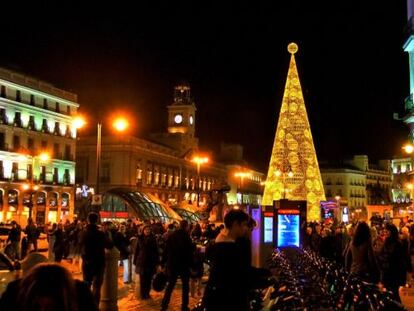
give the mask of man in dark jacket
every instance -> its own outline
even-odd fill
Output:
[[[126,235],[126,228],[124,224],[121,224],[120,227],[119,231],[115,233],[114,239],[114,243],[115,247],[119,250],[120,254],[120,262],[122,262],[123,266],[123,280],[124,284],[127,284],[131,282],[130,277],[130,273],[129,269],[130,267],[129,258],[130,252],[129,248],[130,242],[127,236]]]
[[[92,290],[95,302],[98,307],[100,298],[100,290],[103,283],[103,278],[105,266],[105,248],[109,249],[112,247],[112,243],[108,238],[103,231],[99,230],[97,224],[99,217],[97,213],[90,213],[88,216],[88,224],[85,231],[83,231],[80,240],[81,255],[83,261],[82,263],[83,279],[90,289],[91,285],[93,289]]]
[[[178,277],[181,277],[182,283],[182,310],[189,310],[188,306],[189,300],[189,284],[190,270],[192,262],[193,246],[189,233],[189,226],[187,221],[183,220],[180,223],[180,228],[167,237],[165,249],[166,272],[168,279],[168,284],[162,302],[162,310],[167,310],[170,299]]]
[[[243,257],[243,251],[235,240],[246,235],[247,230],[249,230],[248,224],[249,220],[249,216],[241,210],[232,210],[226,214],[224,221],[226,229],[219,234],[211,251],[211,266],[209,279],[205,291],[203,299],[205,310],[212,311],[219,311],[232,310],[245,311],[249,310],[249,304],[248,295],[250,287],[249,280],[250,267],[247,260],[239,260]]]
[[[137,244],[135,249],[134,262],[136,268],[135,272],[140,275],[140,295],[142,300],[150,299],[151,282],[154,275],[156,271],[156,268],[159,263],[159,254],[156,240],[154,236],[151,231],[151,225],[147,225],[143,228],[142,233],[137,240]]]
[[[25,229],[25,232],[27,236],[27,246],[29,250],[29,244],[33,244],[34,251],[37,252],[38,247],[37,246],[37,241],[40,235],[40,231],[39,230],[30,217],[28,220],[28,224]]]
[[[19,252],[19,246],[21,238],[21,230],[20,228],[15,221],[12,221],[12,227],[9,233],[7,240],[7,242],[10,242],[10,245],[12,253],[11,259],[14,260],[18,260],[20,259]]]

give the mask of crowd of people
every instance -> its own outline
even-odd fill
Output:
[[[365,222],[352,223],[347,225],[331,223],[324,224],[315,222],[308,224],[304,230],[303,246],[310,248],[329,260],[335,261],[347,269],[350,273],[367,282],[376,284],[392,292],[395,300],[401,302],[398,289],[402,286],[411,286],[410,282],[413,277],[414,245],[414,224],[402,220],[398,227],[390,222],[374,223],[370,226]]]
[[[166,284],[160,309],[167,310],[174,287],[180,278],[182,286],[182,310],[189,310],[189,295],[201,298],[204,310],[249,310],[249,294],[252,289],[265,288],[268,284],[269,271],[252,267],[251,233],[256,224],[249,215],[240,210],[231,210],[225,215],[224,224],[218,225],[206,222],[190,223],[184,220],[167,224],[156,221],[140,222],[129,220],[120,223],[100,222],[98,214],[89,213],[87,221],[66,222],[39,228],[31,220],[23,230],[14,221],[8,237],[9,254],[15,260],[36,255],[36,263],[45,263],[27,268],[22,278],[10,284],[0,300],[0,309],[15,306],[14,310],[38,310],[42,304],[63,310],[98,310],[105,269],[105,249],[116,248],[119,252],[119,264],[123,270],[122,280],[126,284],[136,283],[137,298],[144,300],[151,299],[154,277],[159,274],[165,275]],[[392,292],[396,300],[400,301],[398,290],[400,286],[408,286],[412,273],[414,253],[414,224],[404,222],[398,227],[390,223],[376,223],[370,227],[364,222],[346,225],[331,223],[314,223],[304,225],[302,244],[346,269],[352,274],[367,282],[376,283]],[[59,262],[65,258],[70,260],[83,276],[83,282],[76,281]],[[38,240],[41,233],[47,234],[49,250],[43,260],[38,252]],[[206,267],[205,262],[209,262],[208,279],[203,292],[201,283]],[[23,295],[23,291],[29,291],[29,295]],[[30,287],[29,282],[37,284]],[[79,297],[74,300],[67,297]]]
[[[184,220],[167,224],[156,221],[150,221],[142,223],[130,220],[118,223],[108,221],[100,223],[98,214],[91,213],[86,221],[80,221],[76,219],[72,222],[60,223],[39,227],[30,219],[26,228],[21,228],[16,222],[12,222],[12,226],[7,241],[7,252],[11,259],[27,261],[28,257],[33,261],[34,256],[44,256],[38,252],[38,240],[41,234],[46,234],[48,242],[48,251],[44,259],[36,257],[35,263],[48,262],[48,267],[44,267],[42,271],[60,271],[62,280],[74,282],[74,294],[80,291],[79,295],[86,297],[83,289],[88,287],[91,299],[97,309],[100,299],[100,290],[103,283],[105,264],[105,249],[117,248],[120,256],[119,265],[123,267],[123,282],[127,284],[136,283],[138,298],[144,300],[151,298],[152,281],[156,272],[161,272],[166,275],[167,283],[162,301],[161,310],[167,310],[176,281],[181,278],[182,288],[182,310],[189,310],[189,295],[201,298],[202,294],[201,280],[205,272],[205,257],[210,248],[205,246],[217,239],[224,239],[224,224],[220,225],[206,222],[198,223],[189,223]],[[59,268],[53,268],[50,262],[60,263],[64,259],[68,260],[82,273],[84,286],[81,286]],[[0,302],[0,306],[10,306],[19,302],[19,288],[23,286],[23,280],[9,285]],[[245,250],[250,254],[250,248],[249,243]],[[58,289],[50,287],[51,293]],[[249,216],[241,211],[243,216]],[[230,235],[227,239],[234,239]]]

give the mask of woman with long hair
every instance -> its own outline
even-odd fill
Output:
[[[381,271],[381,283],[385,288],[393,293],[395,300],[401,302],[399,294],[399,287],[405,285],[406,279],[407,264],[404,258],[404,253],[403,246],[399,238],[398,228],[392,224],[387,224],[385,228],[386,232],[386,238],[383,246],[379,254],[380,267]]]
[[[348,271],[353,275],[365,281],[375,283],[378,281],[379,275],[379,271],[372,247],[371,234],[369,226],[364,222],[360,222],[357,226],[353,236],[347,253],[346,260],[346,266]]]

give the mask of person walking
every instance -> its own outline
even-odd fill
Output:
[[[122,263],[123,267],[123,280],[124,284],[129,284],[131,281],[129,277],[129,255],[130,253],[129,248],[130,242],[127,236],[126,235],[126,226],[123,224],[121,224],[119,230],[114,236],[114,243],[115,247],[119,250],[120,254],[120,259],[119,263],[123,262]]]
[[[99,217],[97,213],[90,213],[88,216],[88,224],[86,228],[82,233],[80,239],[80,244],[82,260],[82,264],[83,280],[90,289],[92,285],[92,292],[96,306],[99,306],[100,296],[100,290],[103,283],[103,279],[105,266],[105,248],[107,249],[112,248],[112,241],[110,241],[103,231],[99,230],[97,224]]]
[[[54,243],[53,247],[54,257],[55,262],[61,262],[62,259],[64,254],[65,246],[64,236],[63,227],[62,223],[59,223],[56,230],[55,230],[53,234],[54,238]]]
[[[19,247],[20,249],[21,231],[20,226],[15,222],[17,221],[12,221],[12,227],[8,235],[7,242],[8,243],[10,243],[11,255],[11,259],[14,260],[20,260]]]
[[[57,225],[58,224],[54,223],[53,224],[47,235],[48,239],[48,258],[50,261],[54,261],[55,260],[54,249],[55,240],[56,236],[54,234],[57,229]]]
[[[25,233],[27,236],[27,248],[30,253],[30,248],[29,250],[30,245],[33,245],[33,248],[36,253],[38,249],[37,245],[37,241],[40,235],[39,229],[38,229],[36,225],[30,217],[28,220],[28,224],[25,229]]]
[[[156,240],[154,236],[151,231],[151,225],[145,225],[142,234],[138,237],[135,252],[134,258],[134,262],[136,269],[136,273],[139,274],[140,288],[140,298],[144,300],[147,299],[151,299],[150,295],[151,285],[152,278],[156,271],[156,268],[159,263],[159,255]]]
[[[189,310],[188,306],[189,302],[189,284],[190,270],[192,262],[193,250],[193,245],[188,231],[190,226],[186,220],[182,220],[178,229],[169,235],[166,242],[164,258],[166,264],[167,286],[162,302],[161,311],[167,310],[170,301],[171,295],[177,281],[178,277],[180,277],[182,282],[182,306],[181,310],[185,311]]]

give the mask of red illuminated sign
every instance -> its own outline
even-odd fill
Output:
[[[285,215],[289,214],[289,215],[293,214],[297,215],[300,214],[300,211],[295,209],[279,209],[278,212],[279,216],[281,214]]]

